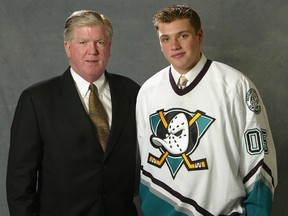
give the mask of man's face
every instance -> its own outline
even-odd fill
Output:
[[[158,35],[159,37],[161,49],[165,57],[173,66],[179,73],[185,74],[195,66],[199,61],[201,56],[200,45],[202,41],[203,37],[203,33],[202,29],[197,32],[195,30],[191,25],[188,19],[180,19],[174,21],[170,23],[159,23]]]
[[[110,56],[111,40],[107,37],[104,26],[99,25],[99,26],[84,27],[80,27],[75,29],[73,38],[71,42],[65,41],[64,44],[65,49],[71,68],[84,79],[89,82],[92,82],[98,79],[104,72]]]

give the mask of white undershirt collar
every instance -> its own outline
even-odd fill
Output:
[[[187,84],[188,85],[194,80],[203,68],[207,60],[207,59],[203,53],[202,53],[201,57],[198,63],[189,71],[185,74],[184,74],[186,78],[187,78],[188,81]],[[171,65],[171,69],[172,75],[176,84],[178,81],[180,76],[183,75],[183,74],[181,74],[174,68],[172,64]]]

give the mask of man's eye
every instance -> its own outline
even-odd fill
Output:
[[[105,44],[105,41],[103,40],[99,40],[101,41],[97,41],[97,45],[102,46],[106,45]]]
[[[161,38],[160,42],[161,41],[163,43],[170,41],[169,40],[169,38]]]
[[[86,45],[86,42],[84,41],[80,41],[79,44],[82,45]]]
[[[186,34],[182,34],[178,36],[180,37],[178,38],[184,39],[188,37],[188,35]]]

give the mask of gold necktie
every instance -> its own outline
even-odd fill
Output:
[[[184,89],[186,86],[188,81],[186,77],[182,75],[179,77],[179,79],[177,85],[179,89]]]
[[[90,91],[89,100],[89,114],[92,121],[96,129],[96,134],[104,152],[106,149],[108,136],[109,134],[109,128],[107,115],[105,110],[101,102],[98,97],[98,91],[96,86],[92,83],[91,83],[89,87]]]

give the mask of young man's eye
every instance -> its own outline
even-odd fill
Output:
[[[179,35],[179,38],[184,39],[188,37],[188,34],[183,34]]]
[[[165,38],[167,37],[163,38],[160,39],[161,43],[164,43],[169,41],[169,38]]]

